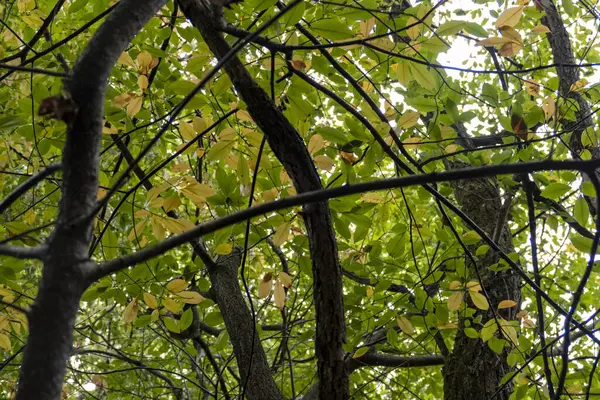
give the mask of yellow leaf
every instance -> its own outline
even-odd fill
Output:
[[[245,110],[238,110],[236,113],[236,117],[241,120],[243,121],[250,122],[254,122],[252,118],[249,113]]]
[[[420,33],[420,28],[421,24],[416,18],[412,17],[411,16],[407,22],[407,26],[411,26],[407,31],[407,35],[413,40],[417,39],[419,37]],[[415,25],[413,26],[410,25]]]
[[[459,309],[462,302],[462,296],[463,296],[462,292],[456,292],[449,296],[448,301],[448,309],[451,311],[455,311]]]
[[[535,33],[539,34],[550,33],[550,29],[547,26],[541,25],[534,27],[532,31]]]
[[[481,286],[480,286],[479,282],[475,281],[470,281],[464,286],[470,291],[478,292],[482,290]]]
[[[542,106],[542,108],[544,112],[546,121],[550,121],[555,115],[556,111],[556,106],[553,97],[549,96],[548,96]]]
[[[139,67],[143,70],[147,70],[149,67],[152,61],[152,57],[150,53],[146,51],[141,51],[136,58]]]
[[[155,322],[158,321],[160,313],[159,315],[159,309],[155,309],[151,314],[151,321]]]
[[[498,309],[503,309],[515,307],[517,304],[518,303],[513,300],[502,300],[498,305]]]
[[[162,205],[166,212],[168,212],[177,208],[178,208],[181,203],[179,197],[175,196],[170,196],[163,200],[163,205]]]
[[[136,296],[125,308],[123,315],[124,322],[127,324],[132,323],[137,317],[139,305],[138,307],[138,300]]]
[[[229,243],[222,243],[217,246],[214,251],[215,251],[216,254],[221,255],[226,255],[231,253],[233,245]]]
[[[271,188],[273,189],[265,190],[261,195],[261,196],[263,199],[263,200],[268,202],[270,201],[274,201],[279,193],[278,189],[276,188]]]
[[[192,124],[182,121],[179,124],[179,130],[182,136],[185,140],[189,141],[193,140],[196,136],[196,134]]]
[[[200,117],[194,117],[192,122],[194,130],[198,133],[200,133],[204,131],[208,126],[206,120]]]
[[[158,218],[154,216],[150,219],[153,236],[158,240],[162,240],[165,236],[165,230],[162,224]]]
[[[462,286],[462,283],[459,281],[452,281],[449,286],[450,291],[451,290],[454,290]]]
[[[513,42],[513,39],[508,38],[504,37],[489,37],[491,38],[483,39],[478,41],[477,44],[481,46],[498,46],[505,45],[505,44]]]
[[[0,334],[0,348],[2,348],[6,350],[7,351],[11,351],[11,344],[10,340],[8,336],[4,334]]]
[[[313,154],[319,151],[325,147],[325,141],[323,137],[319,134],[314,134],[310,139],[308,145],[308,150],[310,154]]]
[[[421,141],[422,141],[421,138],[417,137],[409,137],[402,142],[405,148],[416,148]]]
[[[231,140],[231,141],[235,139],[237,135],[237,131],[235,128],[229,127],[224,129],[219,133],[219,135],[220,139],[228,141]]]
[[[291,222],[286,222],[277,227],[275,234],[274,234],[272,239],[274,244],[278,246],[280,246],[286,242],[289,236],[291,226]]]
[[[505,26],[514,27],[519,21],[522,15],[524,6],[519,6],[517,7],[512,7],[507,9],[498,16],[496,23],[497,29]]]
[[[502,36],[502,37],[506,38],[511,39],[515,42],[520,43],[522,43],[522,39],[520,33],[513,28],[508,26],[507,26],[500,28],[500,32]]]
[[[373,288],[369,286],[370,287],[367,287],[366,291],[367,297],[373,297],[374,293],[374,289]]]
[[[363,193],[360,197],[362,201],[369,203],[382,203],[384,200],[381,194],[374,192],[370,192],[368,193]]]
[[[413,111],[408,111],[401,116],[397,122],[397,125],[398,129],[408,129],[416,125],[419,120],[420,116],[420,113]]]
[[[292,286],[292,278],[285,272],[280,272],[278,278],[280,279],[279,280],[284,287],[289,288]]]
[[[396,318],[397,324],[403,332],[409,335],[411,335],[414,333],[414,329],[412,324],[409,319],[403,316],[397,316]]]
[[[499,51],[499,54],[505,57],[510,57],[515,55],[519,52],[522,47],[522,43],[515,42],[511,42],[511,43],[504,44]]]
[[[448,154],[451,154],[457,151],[458,150],[458,146],[455,144],[451,144],[446,147],[445,147],[444,151]]]
[[[177,293],[177,296],[180,297],[182,302],[189,304],[198,304],[202,302],[205,298],[197,292],[193,291],[182,291]]]
[[[368,37],[375,24],[375,17],[373,17],[367,20],[361,21],[360,22],[360,27],[359,32],[362,36],[364,38]]]
[[[224,159],[227,155],[231,153],[236,142],[232,140],[220,140],[211,146],[209,150],[206,154],[206,158],[211,161],[216,161]]]
[[[184,305],[184,303],[179,301],[175,299],[167,298],[166,298],[162,300],[165,307],[165,308],[174,314],[178,314],[182,309]]]
[[[174,279],[167,284],[166,289],[174,293],[176,293],[182,291],[186,288],[188,284],[185,280],[181,279]]]
[[[279,280],[278,279],[275,283],[274,298],[275,303],[278,308],[283,309],[285,304],[285,293],[284,289]]]
[[[334,161],[330,158],[325,155],[319,155],[314,158],[314,161],[317,167],[324,170],[330,171],[334,166]]]
[[[471,291],[469,291],[470,296],[475,306],[479,309],[484,310],[488,310],[489,308],[489,304],[486,298],[483,294],[477,292]]]
[[[142,90],[146,89],[148,87],[149,83],[149,81],[146,75],[139,75],[138,78],[138,87]]]
[[[141,109],[142,104],[143,100],[143,97],[133,97],[128,103],[126,111],[126,113],[129,118],[133,118]]]
[[[397,64],[396,75],[396,76],[398,80],[402,85],[406,87],[410,81],[411,77],[410,68],[408,63],[402,61]]]
[[[535,324],[531,319],[527,318],[525,319],[523,319],[523,323],[526,328],[530,328],[531,329],[535,328]]]
[[[158,305],[158,303],[156,298],[154,295],[145,292],[144,294],[143,292],[143,298],[144,302],[149,308],[153,309],[157,309]]]
[[[135,67],[135,64],[133,60],[129,54],[125,52],[122,52],[118,59],[118,63],[120,63],[131,67]]]
[[[261,298],[266,298],[270,293],[272,289],[273,282],[272,277],[272,273],[270,272],[266,273],[259,284],[258,293],[258,297]]]

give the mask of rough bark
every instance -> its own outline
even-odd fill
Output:
[[[230,255],[219,257],[215,263],[208,263],[207,266],[212,286],[211,291],[215,297],[228,331],[242,379],[242,384],[246,386],[246,392],[248,399],[273,400],[282,400],[283,397],[275,383],[271,374],[266,357],[254,325],[253,319],[244,299],[238,280],[238,269],[240,265],[243,250],[239,247],[235,247]]]
[[[81,295],[89,283],[83,278],[91,263],[87,255],[94,218],[89,215],[95,207],[98,183],[99,154],[105,89],[111,69],[121,53],[134,36],[165,2],[165,0],[151,0],[142,3],[132,0],[123,0],[96,33],[76,64],[71,78],[66,84],[66,89],[78,111],[70,122],[63,154],[63,185],[58,219],[55,229],[48,242],[48,251],[44,259],[43,272],[39,291],[29,316],[30,333],[23,358],[17,393],[17,400],[54,400],[60,398],[67,361],[71,353],[74,325]]]
[[[512,391],[512,385],[507,385],[501,393],[495,394],[503,376],[511,370],[506,360],[508,351],[498,354],[489,348],[488,344],[479,339],[471,339],[464,334],[465,318],[460,318],[459,327],[451,354],[447,358],[443,369],[444,381],[444,399],[449,400],[488,399],[496,394],[495,399],[508,400]],[[495,179],[483,179],[452,182],[456,199],[464,212],[489,235],[493,236],[496,227],[501,224],[501,233],[499,237],[498,244],[502,250],[508,253],[514,251],[510,231],[505,220],[502,221],[502,203]],[[490,306],[488,311],[478,311],[471,319],[482,314],[482,325],[494,317],[494,311],[501,300],[510,299],[520,303],[520,279],[511,269],[496,273],[488,268],[498,261],[498,257],[490,251],[474,265],[465,259],[469,267],[470,280],[477,280],[481,276],[481,286],[485,289]],[[509,320],[515,319],[516,307],[499,311],[496,316]],[[447,163],[446,167],[451,169],[461,166],[457,163]],[[476,248],[471,248],[473,254]]]
[[[316,341],[315,348],[317,357],[320,399],[345,399],[349,397],[348,378],[344,365],[344,353],[342,345],[345,341],[345,325],[343,308],[342,275],[337,253],[337,248],[329,208],[326,201],[305,206],[303,215],[308,235],[312,262],[316,316]],[[266,136],[269,146],[283,165],[299,193],[322,189],[321,181],[310,156],[302,139],[296,130],[252,77],[238,58],[234,57],[224,67],[237,91],[246,104],[250,115]],[[201,0],[179,0],[183,12],[197,28],[213,53],[220,59],[230,50],[230,46],[219,33],[211,10]]]

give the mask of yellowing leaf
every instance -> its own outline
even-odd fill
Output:
[[[479,282],[475,281],[470,281],[464,286],[470,291],[478,292],[482,290],[481,286],[480,286]]]
[[[409,319],[403,316],[397,316],[396,318],[397,324],[403,332],[409,335],[411,335],[414,333],[414,329],[412,324]]]
[[[204,300],[205,300],[205,298],[197,292],[193,291],[182,291],[177,293],[177,295],[180,299],[183,302],[189,304],[198,304]]]
[[[143,97],[133,97],[128,103],[126,111],[126,113],[129,118],[133,118],[141,109],[142,104],[143,100]]]
[[[124,322],[127,324],[132,323],[137,317],[139,307],[138,304],[138,300],[136,296],[125,308],[123,315]]]
[[[280,272],[278,278],[280,279],[279,280],[284,287],[289,288],[292,286],[292,278],[285,272]]]
[[[0,348],[2,348],[6,350],[7,351],[11,351],[11,344],[10,340],[8,336],[4,334],[0,334]]]
[[[139,75],[138,78],[138,87],[142,90],[146,89],[148,87],[149,83],[149,81],[146,75]]]
[[[435,89],[437,84],[433,74],[436,73],[430,70],[425,65],[414,63],[409,64],[409,65],[412,76],[417,82],[421,86],[426,89],[433,90]]]
[[[518,343],[518,335],[516,330],[514,327],[507,324],[502,324],[501,329],[502,334],[514,344],[517,345]]]
[[[539,26],[534,27],[532,31],[535,33],[539,34],[550,33],[550,29],[546,26],[542,25],[537,25]]]
[[[520,43],[522,43],[522,39],[520,33],[513,28],[511,27],[505,26],[501,28],[500,27],[500,32],[502,36],[502,37],[511,39],[515,42]]]
[[[135,67],[135,64],[133,60],[129,54],[125,52],[122,52],[118,59],[118,63],[120,63],[131,67]]]
[[[192,124],[182,121],[179,124],[179,130],[183,138],[188,141],[193,140],[196,136],[196,134]]]
[[[154,216],[150,219],[152,231],[154,237],[159,240],[163,239],[165,236],[165,230],[160,221],[157,217]]]
[[[499,54],[505,57],[510,57],[516,55],[520,50],[523,46],[522,43],[515,42],[511,42],[504,45],[503,45],[499,51]]]
[[[283,309],[285,304],[285,293],[284,289],[279,280],[275,281],[274,298],[275,303],[278,308]]]
[[[235,142],[234,140],[220,140],[211,146],[208,152],[205,156],[208,160],[212,161],[216,161],[224,159],[228,155],[232,152]]]
[[[502,300],[498,305],[498,309],[503,309],[515,307],[517,304],[518,303],[513,300]]]
[[[458,150],[458,146],[455,144],[451,144],[447,146],[446,146],[444,150],[446,154],[451,154],[457,151]]]
[[[407,22],[407,26],[410,26],[407,31],[407,35],[413,40],[417,39],[421,33],[420,30],[421,23],[415,18],[411,16]]]
[[[231,253],[233,245],[229,243],[222,243],[217,246],[214,251],[215,251],[216,254],[221,255],[226,255]]]
[[[185,280],[181,279],[174,279],[167,284],[166,289],[174,293],[180,292],[186,288],[188,284]]]
[[[139,67],[143,70],[147,70],[149,67],[152,61],[152,57],[150,53],[146,51],[141,51],[136,58]]]
[[[207,127],[208,126],[206,120],[200,117],[194,117],[192,122],[194,130],[198,133],[200,133],[204,131]]]
[[[263,278],[259,284],[258,293],[258,297],[261,298],[266,298],[270,293],[272,289],[273,281],[271,272],[265,274]]]
[[[360,22],[360,27],[359,32],[362,36],[364,38],[368,37],[375,24],[375,17],[373,17],[367,20],[361,21]]]
[[[556,106],[553,97],[549,96],[548,96],[542,106],[542,110],[544,111],[546,121],[550,121],[555,115],[556,111]]]
[[[184,303],[179,301],[175,299],[168,298],[164,298],[166,299],[163,299],[163,304],[167,310],[168,310],[174,314],[178,314],[182,309],[184,305]]]
[[[324,170],[330,171],[334,166],[334,161],[330,158],[325,155],[319,155],[314,158],[314,161],[317,167]]]
[[[362,201],[369,203],[382,203],[384,200],[381,194],[374,192],[370,192],[368,193],[363,193],[360,197]]]
[[[325,141],[323,137],[319,134],[314,134],[310,139],[308,145],[308,150],[310,154],[313,154],[319,151],[325,147]]]
[[[178,196],[170,196],[163,200],[163,205],[162,205],[166,212],[168,212],[177,208],[180,206],[181,202]]]
[[[275,234],[274,234],[272,239],[274,244],[278,246],[280,246],[286,242],[289,236],[291,226],[291,222],[286,222],[277,227]]]
[[[157,309],[158,305],[158,304],[157,300],[155,296],[149,293],[144,292],[143,294],[143,298],[144,302],[149,308],[153,309]]]
[[[497,29],[505,26],[514,27],[519,21],[522,15],[524,6],[519,6],[517,7],[512,7],[507,9],[498,16],[496,23]]]
[[[414,126],[418,122],[420,117],[420,113],[413,111],[409,111],[405,113],[398,119],[397,124],[398,129],[408,129]]]
[[[505,44],[513,42],[513,39],[504,37],[489,37],[491,38],[483,39],[478,41],[477,44],[481,46],[498,46],[505,45]]]
[[[453,323],[447,322],[445,323],[441,323],[437,325],[437,328],[441,330],[444,329],[456,329],[457,327],[457,325]]]
[[[461,304],[462,304],[462,296],[463,296],[462,292],[456,292],[449,296],[448,301],[448,309],[451,311],[455,311],[459,309]]]
[[[241,120],[243,121],[250,122],[254,122],[252,118],[248,112],[244,110],[238,110],[236,113],[236,117]]]
[[[367,286],[366,293],[367,297],[373,297],[374,293],[374,289],[370,286],[368,288]]]
[[[422,140],[421,138],[417,137],[409,137],[402,142],[405,148],[416,148],[418,145]]]
[[[479,309],[484,310],[488,310],[489,308],[489,304],[486,298],[483,294],[477,292],[471,291],[469,291],[470,296],[475,306]]]
[[[451,290],[454,290],[462,286],[462,283],[459,281],[452,281],[449,286],[450,291]]]
[[[397,64],[396,72],[396,76],[398,80],[402,85],[406,87],[410,81],[411,77],[410,68],[408,63],[406,62],[402,62],[402,61]]]

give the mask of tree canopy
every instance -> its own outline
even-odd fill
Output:
[[[598,104],[599,24],[598,4],[585,0],[450,1],[376,0],[119,0],[9,0],[0,4],[0,351],[0,397],[22,399],[404,399],[576,399],[600,395],[599,274],[595,259],[600,236]]]

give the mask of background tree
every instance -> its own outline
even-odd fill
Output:
[[[0,5],[1,118],[0,199],[0,347],[5,354],[0,391],[18,399],[97,398],[166,398],[333,399],[362,398],[531,399],[588,397],[599,394],[597,318],[595,251],[599,242],[596,168],[600,166],[594,104],[599,97],[593,68],[598,57],[594,26],[599,22],[594,4],[563,2],[473,3],[370,1],[352,2],[157,0],[142,2],[16,0]]]

